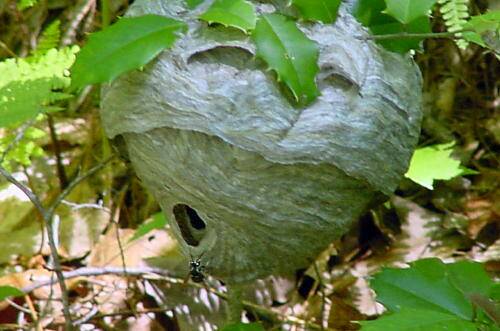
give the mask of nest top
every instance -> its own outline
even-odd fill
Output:
[[[283,92],[283,88],[263,64],[254,59],[255,47],[251,39],[242,32],[232,28],[210,27],[195,18],[212,1],[206,1],[194,11],[188,10],[180,0],[167,1],[136,1],[128,13],[133,16],[154,13],[185,21],[189,27],[187,34],[179,39],[172,49],[167,50],[141,71],[135,71],[119,78],[104,89],[102,117],[107,134],[111,137],[128,132],[146,132],[156,128],[165,127],[195,131],[218,137],[237,147],[260,154],[268,161],[285,164],[304,163],[315,164],[326,163],[333,164],[347,174],[370,184],[373,188],[386,194],[391,194],[405,171],[418,137],[421,118],[421,79],[419,70],[410,58],[387,52],[366,38],[369,34],[354,18],[344,4],[334,25],[299,23],[299,28],[318,45],[320,53],[318,64],[321,70],[316,79],[321,93],[318,99],[306,107],[299,108],[293,105]],[[259,11],[269,11],[273,7],[268,4],[255,4]]]

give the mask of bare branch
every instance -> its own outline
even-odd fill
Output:
[[[95,7],[95,0],[81,0],[77,2],[74,8],[70,14],[70,17],[68,25],[65,29],[61,39],[60,46],[63,47],[74,43],[74,38],[79,26],[84,19],[91,10],[94,5]]]
[[[0,41],[0,47],[6,51],[8,55],[14,58],[17,58],[17,55],[2,41]]]
[[[39,198],[27,187],[14,178],[7,170],[0,166],[0,174],[17,187],[27,196],[41,215],[47,229],[47,234],[52,258],[54,265],[54,271],[57,277],[57,281],[61,290],[61,297],[63,305],[63,313],[64,313],[66,329],[71,330],[73,329],[73,325],[71,321],[71,315],[69,307],[69,302],[67,288],[65,282],[65,277],[62,271],[61,263],[58,255],[57,246],[55,241],[52,221],[55,210],[77,185],[87,178],[99,171],[111,161],[112,157],[111,157],[90,169],[89,171],[71,181],[68,185],[57,197],[51,205],[46,210],[43,206]],[[48,284],[53,284],[54,280],[50,280]]]
[[[62,202],[72,191],[76,186],[86,179],[99,171],[107,165],[113,158],[112,156],[98,164],[92,168],[82,175],[72,180],[68,185],[58,196],[48,209],[47,211],[49,216],[52,217],[56,209]]]
[[[123,269],[123,267],[84,267],[71,271],[63,272],[63,275],[66,280],[79,277],[83,277],[105,275],[117,275],[122,276],[126,275],[131,276],[144,276],[149,275],[161,276],[161,278],[172,283],[183,283],[182,279],[170,277],[166,271],[162,269],[149,267],[139,267]],[[43,281],[36,282],[20,290],[27,294],[37,289],[46,286],[53,285],[55,281],[51,279]]]
[[[56,167],[60,185],[61,191],[65,189],[68,183],[68,179],[63,163],[61,149],[54,122],[54,120],[51,114],[46,114],[50,135],[52,142],[54,150],[54,154],[56,159]]]
[[[5,169],[0,164],[0,174],[17,187],[27,196],[41,215],[47,229],[47,234],[52,258],[54,264],[54,268],[61,291],[63,306],[63,311],[66,322],[66,330],[72,330],[71,316],[69,308],[69,302],[67,290],[58,254],[56,245],[54,239],[52,228],[51,215],[43,206],[38,197],[28,188],[18,181]]]

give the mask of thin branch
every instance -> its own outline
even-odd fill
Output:
[[[162,269],[149,267],[139,267],[123,269],[123,267],[84,267],[75,270],[63,272],[63,275],[66,280],[74,278],[105,275],[117,275],[122,276],[126,275],[131,276],[144,276],[149,274],[159,276],[172,283],[182,283],[182,280],[170,277],[166,271]],[[54,280],[50,279],[48,280],[36,282],[21,289],[26,295],[37,289],[45,286],[54,285]]]
[[[71,181],[68,185],[58,196],[48,209],[47,211],[49,216],[52,217],[56,209],[62,202],[72,191],[73,189],[83,181],[96,173],[106,166],[113,158],[113,155],[90,169],[85,173],[83,175],[79,176]]]
[[[25,300],[29,308],[31,316],[32,316],[33,322],[35,325],[36,331],[43,331],[42,325],[40,324],[40,320],[38,315],[37,314],[35,307],[29,295],[25,295]]]
[[[63,273],[65,279],[70,279],[80,277],[85,277],[105,275],[114,275],[146,278],[166,281],[172,284],[177,284],[181,285],[186,283],[183,279],[172,277],[166,270],[152,267],[129,267],[125,270],[121,267],[85,267]],[[312,330],[334,331],[333,329],[325,328],[315,323],[309,322],[293,316],[284,316],[274,311],[251,302],[243,300],[241,302],[246,309],[253,310],[265,316],[272,316],[276,319],[282,322],[305,326]],[[224,300],[228,300],[227,294],[222,293],[215,289],[210,287],[206,287],[202,284],[191,282],[187,283],[193,287],[206,290]],[[47,280],[34,283],[21,289],[26,294],[42,287],[55,284],[53,280]],[[91,318],[105,317],[97,314]],[[122,313],[116,313],[117,316]],[[126,312],[121,315],[126,315]]]
[[[1,326],[0,330],[4,331],[5,330],[13,330],[17,331],[22,330],[26,330],[30,329],[30,326],[26,326],[17,324],[7,323],[2,323]]]
[[[125,256],[122,243],[120,237],[120,231],[119,226],[117,221],[115,224],[115,233],[118,246],[123,269],[124,273],[124,276],[127,277],[127,268],[126,263]],[[128,280],[127,282],[127,288],[129,287]]]
[[[76,211],[82,209],[93,209],[100,210],[108,214],[110,214],[110,210],[106,207],[105,208],[102,204],[94,203],[83,203],[81,204],[72,202],[67,200],[62,200],[61,203],[70,207],[72,211]]]
[[[94,305],[90,311],[86,315],[79,319],[74,322],[74,323],[76,326],[87,323],[87,322],[91,320],[99,313],[99,309],[97,305]]]
[[[55,127],[54,122],[52,115],[47,114],[47,119],[50,135],[54,149],[54,154],[56,158],[56,167],[60,185],[61,190],[64,190],[68,184],[68,180],[66,172],[64,167],[62,158],[60,145]]]
[[[68,26],[65,30],[61,39],[60,46],[66,46],[74,42],[74,38],[77,32],[79,26],[91,9],[95,4],[95,0],[81,0],[77,2],[77,3],[72,12],[69,16],[72,16],[69,20]]]
[[[6,51],[8,55],[14,58],[17,58],[17,56],[4,42],[0,41],[0,47]]]
[[[65,319],[66,330],[72,330],[73,328],[71,320],[71,315],[69,307],[69,302],[67,288],[65,283],[65,279],[58,253],[57,246],[55,242],[52,220],[55,210],[77,185],[87,178],[99,171],[111,161],[112,157],[108,158],[108,159],[92,168],[87,172],[71,181],[68,185],[58,196],[49,208],[45,209],[37,196],[28,188],[14,178],[7,170],[0,166],[0,174],[17,187],[27,196],[42,216],[47,230],[47,235],[49,243],[51,255],[54,265],[54,271],[57,277],[57,281],[61,290],[61,297],[63,305],[63,311]]]
[[[14,185],[18,188],[25,194],[42,216],[44,216],[46,211],[45,210],[42,204],[38,198],[32,191],[17,180],[4,168],[0,165],[0,174],[4,177],[5,177],[7,181]]]
[[[19,305],[10,299],[9,298],[5,298],[7,299],[4,299],[8,304],[16,309],[25,313],[28,314],[32,315],[32,312],[28,309]]]
[[[321,311],[320,324],[323,331],[324,329],[324,323],[326,316],[325,316],[326,296],[324,288],[324,282],[320,271],[317,265],[316,260],[315,262],[314,260],[313,265],[316,275],[318,278],[322,302],[321,307]]]
[[[53,235],[51,217],[49,212],[45,210],[39,198],[28,188],[15,179],[9,172],[0,165],[0,174],[6,178],[11,183],[20,189],[29,199],[42,216],[47,229],[47,233],[51,255],[54,263],[54,268],[60,288],[63,305],[63,313],[65,318],[66,328],[68,330],[72,330],[71,316],[69,308],[69,302],[67,290],[62,271],[61,265]]]

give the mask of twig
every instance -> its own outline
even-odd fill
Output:
[[[78,27],[88,13],[91,9],[94,4],[95,6],[95,0],[82,0],[77,3],[72,14],[72,18],[70,18],[68,26],[63,35],[61,39],[60,46],[66,46],[73,43],[74,38],[76,34]]]
[[[35,194],[29,189],[18,181],[7,171],[0,165],[0,174],[6,178],[11,183],[18,187],[29,199],[42,216],[47,229],[47,233],[50,249],[51,256],[53,260],[58,283],[59,283],[63,305],[63,312],[65,319],[67,330],[72,330],[71,316],[69,308],[69,302],[67,290],[62,271],[61,265],[53,235],[51,217],[51,213],[44,209],[43,205]]]
[[[130,267],[125,270],[121,267],[86,267],[64,272],[63,275],[66,280],[69,279],[81,277],[108,275],[114,275],[143,276],[150,274],[160,276],[164,279],[172,283],[182,283],[182,280],[170,277],[166,271],[162,269],[149,267]],[[36,282],[21,289],[21,291],[27,294],[39,288],[54,284],[54,280],[50,279],[44,281]]]
[[[17,331],[22,330],[27,330],[31,327],[27,326],[25,326],[17,324],[12,324],[4,323],[0,325],[0,330],[13,330]]]
[[[37,314],[35,307],[29,295],[25,295],[25,300],[29,308],[29,310],[33,320],[33,322],[37,331],[43,331],[42,325],[40,324],[40,320],[38,315]]]
[[[58,196],[52,204],[47,211],[49,216],[53,216],[55,210],[62,202],[72,191],[76,186],[89,177],[96,173],[107,165],[113,158],[112,156],[90,169],[82,175],[77,177],[71,181],[68,185]]]
[[[318,267],[316,261],[313,262],[313,267],[318,278],[318,279],[320,290],[322,300],[321,309],[321,313],[320,321],[321,329],[324,330],[325,311],[326,301],[326,295],[324,289],[324,284],[322,276]]]
[[[95,306],[97,305],[93,306],[89,313],[86,314],[86,315],[79,319],[74,322],[74,323],[76,326],[87,323],[89,321],[93,319],[99,312],[99,310],[97,306]]]
[[[85,267],[70,271],[64,272],[64,279],[70,279],[80,277],[84,277],[106,275],[116,275],[149,278],[166,281],[172,284],[177,284],[181,285],[186,282],[180,278],[171,277],[167,271],[163,269],[151,267],[128,267],[126,271],[121,267]],[[293,316],[284,316],[274,311],[251,302],[247,301],[242,301],[243,306],[247,309],[253,310],[267,316],[272,316],[282,322],[306,326],[313,330],[335,331],[333,329],[327,328],[322,329],[321,326],[315,323],[309,322]],[[54,280],[47,280],[34,283],[20,290],[27,294],[39,288],[54,284]],[[205,289],[224,300],[228,300],[227,294],[222,293],[215,289],[198,283],[188,282],[189,285],[200,289]],[[95,315],[92,319],[103,317],[103,315]],[[126,315],[127,312],[121,313],[119,312],[114,315]],[[141,310],[136,313],[141,313]]]
[[[12,57],[17,58],[17,56],[4,42],[0,41],[0,47],[6,51],[8,55]]]
[[[28,314],[32,315],[32,312],[28,309],[19,305],[10,299],[9,298],[5,298],[7,299],[4,299],[8,304],[16,309],[25,313]]]
[[[27,196],[41,215],[47,229],[47,235],[49,243],[51,255],[54,265],[54,269],[61,292],[61,297],[63,305],[63,312],[65,319],[66,330],[72,330],[71,314],[70,312],[68,295],[60,260],[58,254],[57,247],[54,236],[52,220],[55,210],[61,203],[64,199],[78,184],[104,167],[112,159],[110,158],[92,168],[86,173],[78,177],[70,182],[64,191],[61,192],[49,208],[45,209],[37,196],[28,188],[15,179],[9,172],[0,165],[0,174],[17,187]]]
[[[122,243],[120,237],[120,233],[118,223],[119,222],[115,223],[115,233],[118,246],[120,255],[120,257],[124,273],[124,276],[127,277],[127,268],[126,263],[125,256]],[[130,284],[127,284],[127,288],[128,286]]]
[[[82,209],[93,209],[100,210],[108,214],[110,213],[110,210],[102,205],[103,204],[91,203],[83,203],[81,204],[72,202],[67,200],[62,200],[61,203],[70,207],[72,211],[76,211]]]
[[[68,180],[65,169],[63,165],[61,154],[61,150],[54,123],[53,117],[49,114],[47,114],[47,120],[50,133],[51,140],[54,147],[54,154],[56,158],[56,166],[60,187],[62,191],[68,186]]]

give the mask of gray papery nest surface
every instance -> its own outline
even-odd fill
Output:
[[[207,1],[193,11],[187,9],[182,0],[138,0],[131,6],[128,15],[159,14],[186,21],[189,26],[188,33],[141,71],[137,70],[122,76],[104,88],[102,95],[102,118],[106,133],[124,148],[139,176],[155,196],[168,218],[186,256],[200,257],[208,273],[229,283],[242,283],[273,274],[287,274],[307,265],[334,240],[346,232],[352,223],[375,200],[394,191],[406,170],[419,134],[421,118],[421,74],[411,58],[386,51],[367,38],[370,34],[355,20],[344,3],[335,24],[299,23],[300,29],[319,46],[320,53],[317,83],[322,95],[308,107],[296,108],[263,62],[254,59],[255,45],[247,35],[233,28],[211,27],[195,18],[212,2]],[[260,12],[269,12],[273,6],[254,2]]]

